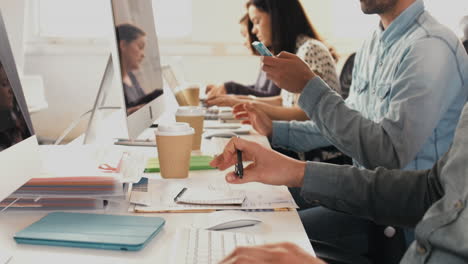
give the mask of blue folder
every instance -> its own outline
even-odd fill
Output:
[[[156,236],[165,224],[165,219],[158,217],[128,216],[122,215],[113,215],[55,212],[50,214],[21,231],[15,234],[14,238],[17,243],[58,246],[119,250],[137,251],[143,248],[152,238]]]

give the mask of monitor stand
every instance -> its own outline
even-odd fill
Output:
[[[100,142],[99,139],[103,137],[107,139],[112,140],[114,144],[128,146],[145,146],[152,147],[156,146],[155,140],[146,139],[142,140],[137,139],[129,140],[128,137],[128,133],[116,134],[110,134],[110,131],[114,131],[122,130],[121,128],[126,125],[125,107],[121,106],[120,108],[123,113],[121,116],[118,112],[116,116],[105,118],[102,116],[105,109],[115,109],[115,107],[105,107],[106,100],[111,91],[113,84],[115,71],[111,54],[110,53],[106,67],[93,108],[88,126],[84,140],[84,144],[94,144]],[[115,127],[115,129],[108,129],[111,127]],[[116,124],[120,124],[121,126],[116,126]]]
[[[109,95],[110,95],[114,86],[113,84],[115,72],[111,53],[109,54],[106,66],[93,107],[84,140],[83,144],[94,144],[100,142],[104,138],[111,140],[118,137],[127,137],[122,128],[126,126],[125,109],[122,105],[123,99],[119,98],[118,106],[109,107],[105,105]],[[114,109],[115,113],[110,117],[104,116],[104,112],[110,109]]]

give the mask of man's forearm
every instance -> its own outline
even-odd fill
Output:
[[[300,108],[296,107],[287,107],[271,105],[269,104],[261,103],[257,106],[268,115],[270,119],[275,120],[282,120],[287,121],[294,120],[303,121],[308,120],[308,118],[306,114]]]
[[[306,167],[301,194],[307,201],[319,204],[329,208],[335,210],[370,219],[380,224],[413,227],[418,223],[430,205],[442,197],[443,193],[439,178],[440,170],[446,160],[440,160],[432,170],[416,171],[389,170],[381,168],[372,171],[349,166],[342,166],[323,163],[309,162]]]
[[[309,82],[308,87],[305,88],[299,100],[300,106],[316,125],[324,137],[328,139],[331,143],[347,155],[351,157],[365,167],[371,169],[380,166],[388,168],[401,168],[402,166],[397,150],[394,148],[391,137],[386,132],[384,126],[363,117],[361,113],[352,109],[347,106],[339,95],[334,92],[319,78],[315,78]]]

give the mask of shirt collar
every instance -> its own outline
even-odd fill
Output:
[[[424,6],[423,0],[417,0],[400,14],[387,28],[388,29],[383,30],[381,23],[379,23],[379,27],[377,31],[381,41],[387,45],[389,45],[401,37],[406,30],[417,20],[420,14],[424,12],[425,7]]]

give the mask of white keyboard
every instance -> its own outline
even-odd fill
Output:
[[[241,233],[211,231],[200,229],[178,229],[176,233],[176,238],[174,242],[174,250],[172,264],[212,264],[219,263],[222,259],[233,251],[237,246],[250,246],[264,244],[264,240],[259,236]]]

